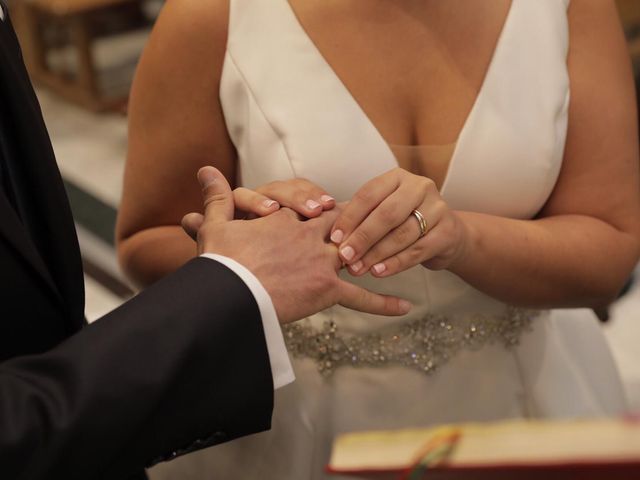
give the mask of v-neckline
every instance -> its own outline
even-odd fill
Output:
[[[478,92],[454,143],[456,144],[440,189],[440,193],[443,197],[450,182],[453,167],[459,155],[460,145],[477,110],[480,102],[483,98],[493,76],[493,71],[507,32],[518,0],[511,0],[507,13],[499,34]],[[315,57],[325,66],[325,70],[337,81],[343,91],[351,100],[364,119],[368,122],[386,148],[394,163],[398,164],[390,145],[354,95],[334,69],[309,35],[288,0],[281,0],[286,6],[296,27],[300,32],[310,50],[315,51]]]

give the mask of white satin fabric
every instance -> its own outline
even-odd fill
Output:
[[[477,350],[464,350],[430,376],[402,366],[342,367],[325,379],[310,359],[293,359],[297,381],[277,392],[272,430],[186,457],[154,471],[155,478],[194,478],[300,480],[329,478],[323,472],[335,434],[347,431],[429,425],[447,422],[501,419],[511,417],[553,417],[611,415],[624,411],[625,401],[618,373],[594,314],[586,310],[555,310],[540,315],[515,349],[496,344]],[[301,176],[319,184],[339,200],[348,200],[366,181],[397,166],[389,146],[305,33],[286,0],[231,0],[229,35],[220,93],[228,129],[239,155],[239,182],[250,188],[269,182]],[[567,128],[569,86],[567,67],[568,35],[567,14],[568,0],[513,0],[483,85],[461,133],[441,193],[452,208],[522,219],[532,218],[550,196],[561,166]],[[431,272],[419,266],[387,280],[346,278],[380,292],[395,294],[413,301],[415,309],[402,319],[362,315],[338,306],[304,321],[317,327],[328,319],[334,320],[342,333],[359,334],[384,329],[431,314],[441,314],[456,318],[475,314],[500,315],[507,306],[479,292],[449,272]]]

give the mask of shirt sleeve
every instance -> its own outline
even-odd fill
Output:
[[[240,277],[251,291],[258,305],[262,320],[273,379],[274,389],[280,388],[294,381],[295,377],[285,344],[281,329],[273,303],[267,291],[256,277],[245,267],[231,258],[215,254],[206,253],[201,256],[221,263],[230,269]]]

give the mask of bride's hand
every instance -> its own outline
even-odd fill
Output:
[[[339,246],[340,255],[352,274],[362,275],[368,272],[377,277],[387,277],[419,264],[431,269],[447,269],[464,256],[467,247],[468,231],[462,219],[450,209],[439,193],[433,181],[425,177],[416,175],[400,168],[396,168],[366,183],[353,197],[333,226],[331,240]],[[414,214],[416,209],[426,221],[426,232],[422,237],[419,216]]]
[[[241,187],[234,190],[234,200],[236,208],[236,217],[256,216],[261,217],[274,213],[282,207],[287,207],[306,218],[313,218],[318,216],[324,211],[333,209],[336,203],[334,199],[321,188],[306,179],[296,178],[288,180],[272,182],[253,190]]]

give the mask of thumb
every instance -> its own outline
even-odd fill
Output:
[[[223,223],[233,220],[234,208],[233,194],[230,186],[225,178],[219,170],[211,166],[207,166],[200,169],[197,174],[198,180],[202,188],[204,207],[204,222],[211,223]]]

